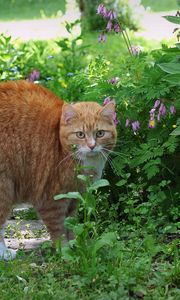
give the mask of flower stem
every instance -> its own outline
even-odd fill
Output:
[[[131,48],[131,43],[129,37],[129,36],[126,30],[124,28],[124,32],[126,36],[129,46],[130,50]],[[132,53],[131,52],[131,54],[132,54]]]
[[[128,45],[128,41],[123,30],[120,32],[122,32],[123,38],[126,44],[128,50],[130,54],[131,55],[132,55],[129,44]]]

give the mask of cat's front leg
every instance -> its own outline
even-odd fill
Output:
[[[4,240],[4,230],[3,227],[0,231],[0,260],[6,260],[6,261],[15,259],[17,250],[11,249],[6,247]]]
[[[55,246],[57,239],[61,239],[64,244],[68,241],[68,235],[67,231],[64,226],[64,221],[67,214],[69,203],[70,200],[63,199],[61,200],[47,202],[42,206],[37,208],[38,212],[39,212],[40,216],[47,227],[48,231],[49,231],[52,242],[52,245]]]

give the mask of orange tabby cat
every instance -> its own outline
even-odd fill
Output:
[[[91,172],[86,168],[93,175],[95,180],[101,177],[105,162],[110,151],[114,146],[116,139],[116,129],[113,120],[113,116],[115,109],[115,105],[113,101],[103,107],[94,102],[85,102],[73,104],[66,104],[50,91],[39,85],[25,81],[19,81],[15,82],[10,82],[0,83],[0,230],[0,259],[10,259],[16,257],[16,251],[12,249],[7,249],[4,242],[3,235],[3,226],[14,204],[20,202],[27,202],[32,204],[36,209],[49,230],[53,243],[63,234],[70,240],[71,234],[64,229],[64,217],[74,214],[75,206],[75,200],[66,200],[54,201],[53,196],[57,194],[75,190],[76,184],[75,167],[77,163],[83,166],[94,166]]]

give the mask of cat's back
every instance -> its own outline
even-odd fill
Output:
[[[18,80],[20,81],[15,81],[1,82],[0,85],[0,114],[11,107],[10,111],[15,110],[16,113],[21,112],[19,108],[30,108],[32,112],[34,110],[32,109],[42,108],[46,109],[48,108],[50,109],[56,107],[60,107],[63,103],[57,96],[47,89],[40,85],[30,82],[23,80]],[[18,109],[16,112],[16,108],[18,108]]]
[[[29,82],[24,80],[18,81],[1,82],[0,85],[0,130],[1,132],[5,126],[6,129],[13,128],[13,131],[22,126],[25,130],[28,126],[34,125],[38,123],[44,123],[44,125],[50,121],[50,125],[57,122],[60,117],[63,101],[58,98],[55,94],[40,85]]]
[[[47,155],[53,147],[53,144],[58,135],[61,112],[63,101],[58,98],[57,96],[47,89],[39,85],[26,81],[14,81],[10,82],[1,82],[0,85],[0,172],[4,165],[11,164],[15,170],[18,167],[28,163],[39,161],[41,157]]]

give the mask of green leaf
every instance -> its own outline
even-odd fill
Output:
[[[147,171],[147,176],[148,180],[155,176],[159,171],[159,168],[155,165],[154,165],[150,167],[149,168]]]
[[[180,85],[180,74],[169,74],[165,76],[164,79],[166,81],[174,85]]]
[[[88,193],[89,192],[96,190],[101,187],[104,187],[109,185],[109,182],[105,179],[102,179],[98,180],[91,185],[88,189]]]
[[[84,175],[80,174],[76,176],[78,177],[77,178],[85,182],[89,181],[88,180],[88,177]]]
[[[158,65],[164,72],[172,74],[180,74],[180,63],[175,63],[169,62],[171,63],[166,63],[158,64]]]
[[[74,234],[78,236],[82,234],[84,230],[84,224],[79,224],[77,225],[72,228],[74,233]]]
[[[174,16],[163,16],[164,18],[170,22],[177,24],[180,24],[180,17]]]
[[[64,246],[63,248],[62,246],[62,258],[65,260],[71,261],[75,261],[76,259],[76,255],[75,251],[68,246]]]
[[[120,187],[121,186],[125,185],[127,182],[127,180],[125,179],[123,179],[119,181],[116,185]]]
[[[177,127],[177,128],[170,133],[170,135],[180,135],[180,126]]]
[[[78,192],[70,192],[66,194],[61,194],[54,196],[54,200],[69,199],[75,199],[79,200],[84,201],[84,200],[80,193]]]
[[[69,217],[65,218],[64,224],[65,228],[72,230],[77,223],[77,219],[74,217]]]
[[[113,232],[109,232],[102,234],[102,235],[99,240],[97,240],[94,246],[93,253],[94,251],[94,254],[100,249],[105,246],[113,246],[113,244],[117,239],[116,234]]]

